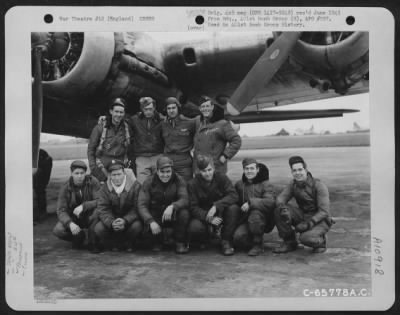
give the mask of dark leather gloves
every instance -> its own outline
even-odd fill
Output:
[[[280,210],[280,217],[284,223],[290,224],[290,213],[288,208],[286,207],[281,207]]]

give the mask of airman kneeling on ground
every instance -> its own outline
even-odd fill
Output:
[[[140,184],[131,176],[125,174],[124,163],[118,160],[112,160],[107,169],[110,175],[105,185],[103,185],[99,193],[98,206],[96,210],[98,217],[98,222],[95,224],[93,233],[95,237],[95,244],[93,248],[93,253],[99,253],[107,242],[111,241],[113,250],[125,250],[131,253],[134,249],[135,243],[144,228],[137,211],[137,202],[140,188]]]
[[[155,174],[145,180],[139,194],[139,201],[138,203],[139,213],[143,220],[146,228],[151,234],[153,251],[160,251],[165,242],[173,232],[176,248],[176,253],[180,254],[184,254],[188,252],[187,239],[187,227],[190,219],[188,194],[185,181],[173,171],[173,162],[169,157],[163,156],[157,160],[156,164],[157,170]]]
[[[274,214],[276,194],[274,188],[269,182],[269,169],[263,164],[258,162],[252,158],[246,158],[242,161],[243,171],[242,179],[236,182],[235,187],[239,197],[239,204],[242,214],[240,221],[241,223],[234,233],[234,243],[246,243],[249,239],[251,247],[248,253],[249,256],[256,256],[260,254],[264,251],[263,244],[263,235],[272,231],[275,225]]]
[[[284,189],[277,198],[277,207],[275,211],[275,218],[280,237],[284,240],[280,247],[273,249],[273,253],[284,253],[296,250],[298,243],[296,239],[296,232],[300,233],[299,241],[304,245],[312,247],[314,253],[321,253],[326,251],[326,234],[329,230],[333,222],[331,217],[329,208],[330,204],[328,190],[325,184],[313,177],[308,170],[305,162],[301,156],[294,156],[289,159],[289,163],[293,177],[293,179]],[[288,201],[294,197],[297,203],[298,208],[288,204]],[[291,226],[294,226],[294,231]]]
[[[223,255],[234,255],[233,240],[233,236],[238,220],[240,213],[240,209],[236,204],[238,201],[238,196],[229,178],[224,174],[216,172],[212,156],[207,156],[199,155],[196,160],[199,171],[189,185],[189,189],[190,203],[192,219],[189,225],[188,232],[190,241],[198,241],[201,243],[208,242],[210,235],[210,228],[215,229],[222,226],[221,235],[221,245]]]
[[[97,205],[97,198],[100,187],[100,183],[95,177],[86,174],[87,166],[83,161],[77,160],[72,162],[70,167],[71,175],[67,182],[61,188],[58,199],[57,208],[58,221],[52,232],[59,238],[67,241],[71,241],[73,247],[78,249],[82,247],[85,241],[86,236],[84,229],[89,227],[93,220],[93,212]]]

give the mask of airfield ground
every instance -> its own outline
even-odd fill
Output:
[[[240,248],[233,257],[223,257],[216,247],[202,251],[194,249],[187,255],[175,255],[172,250],[155,254],[142,248],[131,254],[110,252],[94,255],[84,251],[71,250],[70,244],[57,239],[51,232],[57,218],[53,213],[42,223],[34,226],[34,294],[36,299],[43,300],[103,298],[208,298],[287,297],[302,297],[305,289],[339,288],[371,291],[370,220],[370,150],[368,146],[353,147],[303,148],[256,150],[242,150],[229,164],[229,177],[236,181],[241,175],[241,159],[247,156],[253,156],[270,168],[270,181],[276,185],[278,191],[288,182],[290,175],[287,160],[290,155],[297,154],[302,155],[308,163],[311,172],[326,183],[330,191],[331,211],[337,223],[332,228],[328,235],[328,250],[325,254],[313,255],[307,247],[285,255],[274,255],[271,250],[280,243],[276,230],[264,236],[265,253],[257,257],[250,257]],[[59,186],[68,178],[70,159],[54,161],[53,172],[48,191],[48,211],[54,213]]]

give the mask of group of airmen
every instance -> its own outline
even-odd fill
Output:
[[[263,235],[272,231],[276,225],[283,243],[272,251],[278,254],[296,250],[299,242],[312,248],[313,253],[323,253],[326,249],[326,234],[333,222],[330,214],[328,189],[322,182],[311,175],[302,157],[294,156],[289,159],[293,179],[278,196],[275,188],[269,181],[268,167],[253,158],[242,159],[243,175],[234,185],[227,175],[227,163],[241,148],[241,138],[230,122],[224,119],[222,109],[209,98],[203,97],[200,103],[200,116],[191,120],[180,114],[181,105],[175,97],[165,99],[165,118],[157,112],[155,100],[150,97],[144,97],[139,100],[141,112],[131,117],[125,116],[126,102],[120,97],[112,101],[108,115],[99,119],[91,134],[88,146],[88,158],[90,173],[85,162],[77,160],[70,164],[71,175],[60,191],[57,206],[58,221],[53,231],[60,239],[71,241],[73,248],[82,248],[87,243],[91,252],[99,253],[106,249],[133,252],[140,242],[148,242],[154,252],[173,245],[177,254],[187,254],[190,248],[206,248],[212,240],[219,242],[223,256],[234,255],[235,247],[247,245],[249,257],[263,254]],[[297,207],[289,202],[294,197]]]

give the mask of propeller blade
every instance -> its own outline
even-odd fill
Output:
[[[42,79],[41,63],[42,55],[42,47],[37,47],[33,49],[33,71],[34,77],[32,85],[32,168],[38,168],[39,151],[40,139],[40,135],[42,127],[42,116],[43,102]]]
[[[268,84],[268,83],[286,60],[293,47],[296,43],[302,32],[284,32],[265,51],[248,73],[234,92],[227,104],[227,110],[230,115],[238,115],[252,100],[263,87]]]

